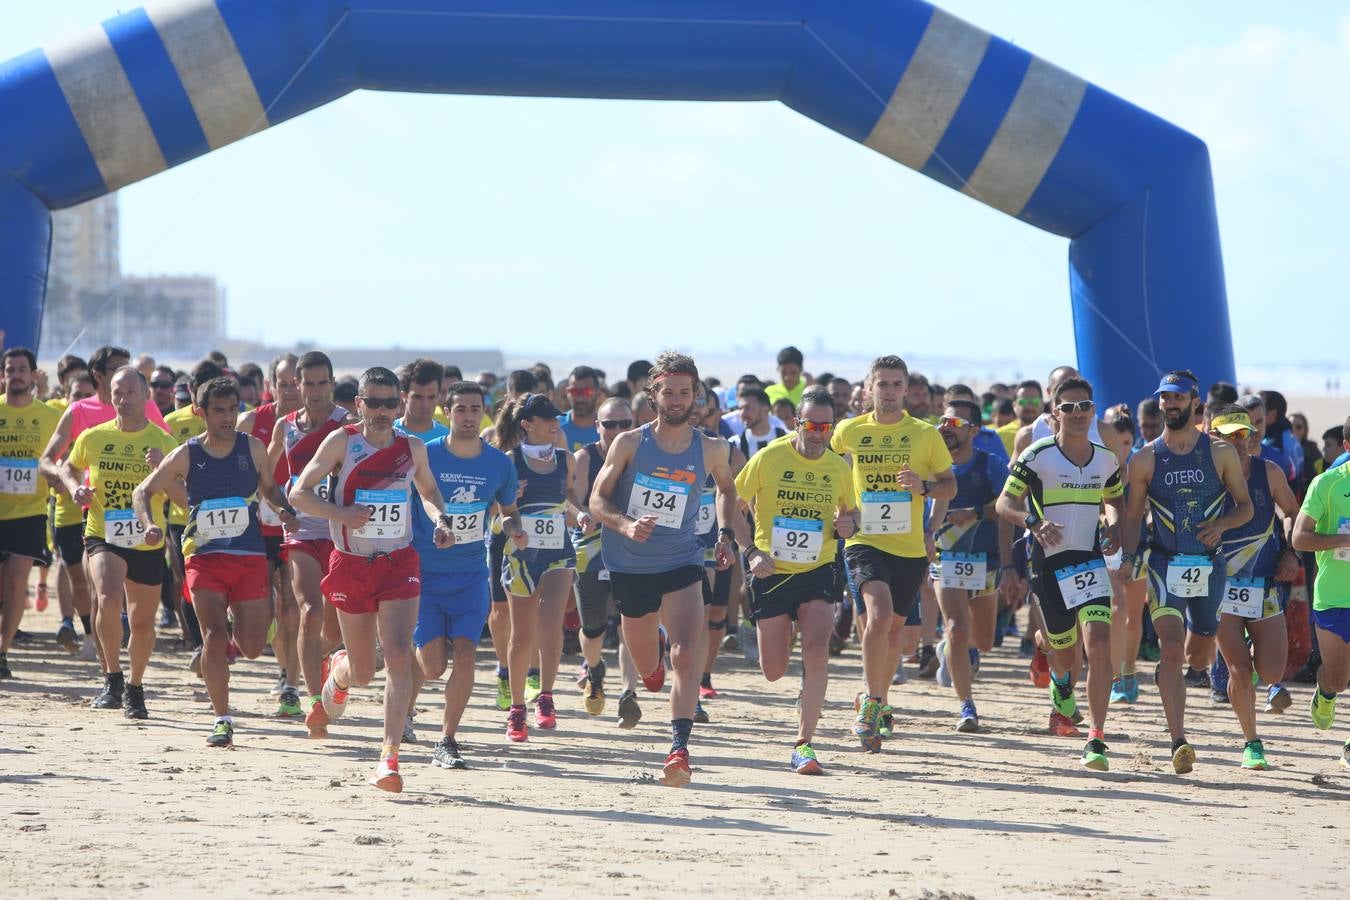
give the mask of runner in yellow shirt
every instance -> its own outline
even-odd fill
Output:
[[[49,565],[52,559],[47,540],[47,480],[39,473],[39,460],[60,418],[60,413],[34,397],[36,359],[29,349],[15,347],[4,352],[5,395],[0,401],[0,680],[12,677],[6,656],[24,612],[28,580],[33,564]]]
[[[899,659],[901,630],[920,589],[934,551],[932,533],[925,531],[924,500],[935,500],[933,519],[940,522],[945,517],[947,501],[955,496],[957,486],[948,449],[937,429],[907,413],[904,404],[908,383],[908,366],[899,356],[885,356],[872,361],[867,379],[874,410],[841,423],[830,442],[834,451],[849,458],[861,513],[860,530],[846,541],[845,563],[865,608],[862,648],[866,689],[853,730],[865,749],[878,752],[888,724],[887,696]]]
[[[97,709],[123,708],[127,718],[147,719],[142,680],[155,640],[155,613],[164,572],[163,540],[150,545],[132,507],[132,491],[177,444],[161,428],[147,420],[145,409],[150,388],[144,378],[133,366],[122,366],[114,375],[111,383],[115,420],[83,431],[59,468],[61,479],[76,502],[89,508],[85,531],[85,549],[98,607],[97,639],[103,651],[105,684],[92,706]],[[131,676],[125,687],[119,659],[122,636],[121,613],[124,592],[127,599],[131,633],[129,648]],[[155,524],[164,529],[163,495],[157,495],[153,506]],[[87,471],[90,484],[84,484],[82,474]]]
[[[737,495],[753,510],[755,540],[747,555],[751,573],[748,586],[752,616],[756,624],[761,671],[771,683],[786,674],[794,628],[801,637],[803,673],[798,730],[790,763],[795,773],[813,775],[823,772],[811,743],[826,693],[829,638],[833,625],[834,603],[841,581],[836,563],[837,536],[846,538],[854,534],[858,523],[852,475],[846,462],[828,448],[835,412],[829,391],[821,386],[807,387],[797,408],[798,427],[792,434],[773,442],[752,457],[736,478]]]

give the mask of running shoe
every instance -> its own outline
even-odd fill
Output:
[[[966,700],[961,703],[959,718],[956,730],[962,733],[977,733],[979,730],[978,716],[975,705],[972,700]]]
[[[98,656],[96,647],[93,636],[89,634],[82,635],[80,649],[77,658],[81,661],[91,662],[97,660]]]
[[[641,708],[635,691],[628,690],[621,694],[618,707],[618,726],[622,729],[630,729],[636,726],[642,715]]]
[[[1028,636],[1024,636],[1019,645],[1019,657],[1028,659],[1033,658],[1037,648],[1032,638]]]
[[[381,759],[374,774],[370,778],[369,783],[381,790],[392,793],[401,793],[403,786],[403,781],[399,769],[397,756],[390,756]]]
[[[737,652],[741,647],[739,637],[737,633],[728,633],[721,639],[720,649],[724,652]]]
[[[894,723],[893,710],[892,706],[884,703],[880,708],[880,712],[877,722],[877,733],[884,740],[890,740],[893,735],[893,727]]]
[[[590,716],[599,716],[603,714],[606,702],[606,697],[602,682],[588,679],[587,683],[584,687],[585,693],[583,704],[586,711]]]
[[[410,715],[405,718],[405,723],[401,739],[401,743],[412,744],[417,744],[417,737],[412,716]]]
[[[541,692],[535,701],[535,724],[537,728],[549,730],[555,729],[557,724],[556,711],[552,692]]]
[[[1102,740],[1094,738],[1087,742],[1084,748],[1081,762],[1083,766],[1091,770],[1105,772],[1109,770],[1109,762],[1106,754],[1108,748]]]
[[[510,741],[519,743],[528,740],[528,727],[526,721],[526,708],[522,705],[511,707],[508,713],[508,718],[506,730],[506,735]]]
[[[1037,646],[1034,650],[1029,667],[1029,677],[1035,687],[1045,689],[1050,683],[1050,674],[1048,656]]]
[[[496,704],[498,710],[505,711],[509,710],[511,703],[511,692],[509,680],[510,679],[498,676],[497,681]]]
[[[1064,737],[1078,737],[1082,734],[1075,725],[1072,720],[1066,717],[1057,711],[1051,711],[1049,723],[1049,732],[1054,735]]]
[[[902,685],[907,683],[908,677],[905,671],[905,664],[902,659],[897,665],[897,669],[892,679],[892,685]]]
[[[121,709],[123,705],[123,684],[120,678],[115,681],[111,675],[105,674],[105,681],[102,690],[94,699],[90,706],[95,709]]]
[[[944,637],[937,646],[936,653],[938,664],[936,671],[936,681],[939,686],[946,687],[952,687],[952,679],[947,650],[948,644]]]
[[[40,582],[37,586],[36,591],[35,603],[34,607],[37,612],[45,612],[49,604],[49,588],[48,584]]]
[[[278,673],[277,679],[273,686],[269,689],[269,693],[273,696],[280,696],[284,691],[287,686],[286,681],[286,672],[283,670]]]
[[[450,769],[466,769],[467,765],[462,757],[460,749],[455,739],[444,735],[434,748],[433,757],[433,764],[441,768]]]
[[[1174,748],[1172,754],[1172,761],[1175,774],[1187,774],[1192,771],[1195,761],[1195,753],[1190,744],[1183,741]]]
[[[657,667],[652,673],[642,677],[642,682],[645,688],[649,692],[659,692],[665,684],[666,670],[663,662],[659,661]]]
[[[972,678],[978,675],[981,663],[981,656],[979,650],[974,647],[969,647],[969,656],[972,674]]]
[[[1205,669],[1198,669],[1188,666],[1183,677],[1184,682],[1187,687],[1206,688],[1213,686],[1208,673]]]
[[[937,653],[932,644],[924,644],[919,651],[917,664],[919,677],[926,679],[935,677],[938,667]]]
[[[1243,769],[1264,770],[1269,769],[1269,765],[1265,757],[1263,745],[1260,740],[1249,741],[1244,745],[1242,765]]]
[[[718,697],[718,691],[709,683],[700,685],[699,692],[700,699],[714,699]]]
[[[345,712],[348,699],[348,689],[338,687],[334,674],[339,662],[347,656],[347,650],[338,650],[332,656],[332,661],[324,680],[321,696],[325,711],[330,721],[335,721],[341,718]]]
[[[1335,712],[1335,698],[1328,699],[1324,697],[1320,688],[1314,690],[1310,705],[1310,714],[1315,727],[1321,730],[1328,730],[1334,722]]]
[[[1270,713],[1281,714],[1293,704],[1293,698],[1289,691],[1280,683],[1271,684],[1268,693],[1268,699],[1265,708],[1265,712]]]
[[[13,678],[12,670],[9,668],[6,654],[0,653],[0,679],[8,679]]]
[[[1054,709],[1065,718],[1073,721],[1078,710],[1074,693],[1071,687],[1062,688],[1052,680],[1049,689],[1049,695]]]
[[[328,737],[328,725],[330,720],[324,708],[321,697],[310,697],[310,709],[305,719],[305,723],[308,730],[308,736],[312,739],[323,739]]]
[[[1124,676],[1126,693],[1126,703],[1133,704],[1137,702],[1139,697],[1139,684],[1137,675],[1131,674]]]
[[[1219,706],[1224,705],[1228,705],[1230,701],[1227,691],[1216,687],[1211,689],[1211,702],[1215,705]]]
[[[304,716],[297,688],[290,686],[285,686],[279,698],[279,705],[275,716],[282,718],[296,718]]]
[[[541,679],[537,672],[532,674],[527,674],[526,685],[524,692],[524,699],[527,704],[533,702],[542,692]]]
[[[882,738],[878,731],[878,727],[881,710],[881,705],[879,700],[868,697],[862,700],[858,713],[852,728],[852,732],[859,740],[862,748],[870,752],[879,752],[882,742]]]
[[[589,666],[587,662],[583,660],[577,672],[575,680],[576,685],[579,690],[583,690],[589,677]]]
[[[191,672],[199,679],[204,679],[202,668],[202,659],[203,649],[197,646],[194,650],[189,660],[188,667]]]
[[[754,666],[758,666],[760,662],[759,650],[757,640],[757,628],[751,627],[746,630],[745,638],[741,643],[741,648],[745,660]]]
[[[127,684],[123,704],[124,716],[130,719],[143,720],[148,718],[148,711],[145,703],[143,686]]]
[[[1109,702],[1113,704],[1129,703],[1128,694],[1126,690],[1124,677],[1113,679],[1110,693]]]
[[[663,774],[660,781],[664,786],[681,788],[687,785],[691,780],[691,773],[688,752],[685,748],[670,751],[663,768]]]
[[[696,702],[696,706],[693,717],[693,722],[701,724],[706,724],[710,723],[710,718],[700,702]]]
[[[1350,740],[1347,740],[1343,746],[1343,750],[1339,761],[1341,766],[1344,768],[1350,769]]]
[[[1138,655],[1140,659],[1150,662],[1158,662],[1161,658],[1161,651],[1159,645],[1155,642],[1147,641],[1141,643],[1140,649]]]
[[[168,607],[161,607],[161,614],[158,621],[158,627],[167,629],[172,627],[178,623],[174,611]]]
[[[68,621],[63,621],[56,634],[55,638],[58,644],[62,646],[68,654],[74,655],[80,650],[80,643],[72,623]]]
[[[810,743],[801,743],[796,746],[792,754],[790,765],[794,773],[802,775],[820,775],[824,774],[815,752]]]
[[[233,728],[231,723],[226,721],[217,721],[212,732],[206,739],[207,746],[215,748],[223,748],[227,749],[233,747]]]

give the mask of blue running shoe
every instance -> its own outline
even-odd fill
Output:
[[[961,705],[960,716],[957,727],[957,732],[968,733],[975,733],[979,731],[979,727],[978,716],[975,705],[972,700],[966,700]]]

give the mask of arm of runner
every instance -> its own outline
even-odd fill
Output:
[[[423,503],[424,510],[434,525],[433,542],[438,549],[443,549],[454,545],[454,536],[446,513],[444,500],[435,477],[430,468],[425,444],[419,438],[409,437],[408,443],[413,462],[412,481]]]
[[[576,498],[584,497],[589,486],[589,469],[586,449],[582,447],[570,454],[574,463],[573,470],[572,485],[569,489],[569,494],[574,489]],[[589,533],[594,530],[596,524],[588,509],[580,503],[576,503],[578,511],[576,517],[579,528],[585,533]],[[581,515],[585,514],[587,520],[586,525],[582,525]]]
[[[267,447],[268,471],[274,473],[284,454],[284,428],[279,418],[273,430]],[[283,495],[287,491],[283,487]]]
[[[368,506],[360,505],[344,507],[322,499],[315,490],[319,484],[337,470],[345,453],[348,437],[345,430],[336,430],[325,437],[318,450],[300,474],[290,492],[290,502],[300,513],[330,520],[354,530],[363,527],[370,519],[373,510]]]
[[[614,504],[611,496],[618,486],[626,467],[633,457],[640,434],[634,431],[621,434],[613,441],[592,490],[589,506],[592,515],[603,527],[610,528],[634,541],[645,542],[650,536],[655,526],[655,516],[648,515],[636,520],[630,518]]]
[[[1137,551],[1142,524],[1147,505],[1149,484],[1153,476],[1154,456],[1152,447],[1146,446],[1138,450],[1126,463],[1126,503],[1119,527],[1121,547],[1123,555],[1122,563],[1133,560]]]
[[[274,480],[267,449],[260,440],[250,435],[249,444],[251,457],[258,475],[260,501],[269,503],[281,519],[283,526],[293,524],[296,518],[295,512]]]
[[[1283,548],[1277,563],[1276,581],[1291,582],[1296,578],[1301,566],[1298,556],[1292,545],[1291,531],[1299,510],[1298,502],[1283,471],[1274,463],[1264,459],[1267,468],[1268,482],[1272,497],[1280,514],[1280,536]]]
[[[719,568],[724,569],[731,564],[731,556],[725,532],[730,531],[739,545],[743,547],[753,546],[753,537],[745,517],[739,510],[735,481],[730,464],[730,446],[719,439],[701,435],[706,468],[717,488],[716,506],[719,528],[718,555],[727,554],[726,565],[719,564]]]
[[[240,413],[236,421],[235,430],[242,433],[251,433],[256,423],[256,417],[257,413],[256,408]]]
[[[584,495],[584,487],[582,480],[585,474],[585,468],[570,453],[565,456],[567,468],[565,503],[568,513],[582,532],[589,532],[594,524],[590,513],[582,503],[581,499]]]
[[[42,474],[66,484],[62,472],[63,466],[62,461],[70,448],[73,423],[72,409],[68,407],[62,414],[50,439],[40,459],[39,467]]]
[[[528,546],[528,534],[522,529],[520,513],[517,506],[513,504],[499,504],[498,508],[502,517],[501,522],[502,530],[515,545],[518,550],[525,550]]]
[[[1305,499],[1304,508],[1299,511],[1292,536],[1292,541],[1295,548],[1304,551],[1327,551],[1350,547],[1350,534],[1319,534],[1316,530],[1317,521],[1307,511],[1307,500]]]
[[[1196,538],[1207,547],[1212,549],[1218,546],[1224,532],[1242,525],[1251,519],[1254,509],[1242,471],[1241,460],[1233,446],[1225,442],[1211,442],[1211,450],[1215,467],[1235,504],[1232,510],[1202,524],[1196,531]]]
[[[132,491],[132,504],[135,515],[145,529],[145,542],[156,546],[164,540],[162,530],[155,524],[150,509],[150,498],[159,495],[167,495],[172,502],[183,508],[188,508],[188,497],[183,479],[186,477],[190,450],[185,444],[170,452],[143,482]]]
[[[1032,527],[1027,525],[1028,507],[1025,499],[1033,482],[1039,480],[1035,472],[1020,456],[1013,465],[1002,492],[996,501],[995,507],[1000,517],[1016,527],[1027,528],[1045,549],[1052,549],[1062,542],[1062,530],[1059,524],[1045,518],[1039,518]]]

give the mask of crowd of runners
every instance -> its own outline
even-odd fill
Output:
[[[933,678],[952,691],[956,732],[981,731],[976,694],[997,694],[1000,684],[978,680],[981,655],[1019,638],[1031,680],[1046,692],[1049,731],[1083,739],[1081,765],[1108,771],[1108,710],[1157,691],[1178,775],[1197,763],[1184,726],[1188,691],[1203,690],[1235,712],[1234,763],[1267,769],[1257,712],[1285,713],[1300,682],[1313,685],[1306,705],[1315,728],[1329,730],[1350,668],[1350,420],[1313,441],[1277,391],[1249,394],[1173,370],[1136,406],[1097,407],[1090,384],[1072,368],[986,391],[932,384],[897,355],[875,358],[861,380],[804,373],[802,353],[785,347],[769,380],[747,375],[724,387],[676,351],[633,363],[620,378],[583,365],[557,380],[546,365],[468,379],[456,367],[422,359],[340,380],[320,350],[234,367],[218,353],[182,373],[109,345],[84,358],[62,357],[50,377],[26,348],[5,350],[0,436],[0,679],[25,678],[25,647],[49,639],[19,629],[26,608],[46,609],[53,583],[62,621],[54,641],[91,665],[91,708],[150,718],[146,676],[159,629],[181,627],[212,708],[205,744],[231,747],[230,666],[270,653],[278,715],[315,739],[341,728],[350,690],[383,678],[383,741],[372,785],[400,792],[399,745],[415,740],[414,705],[425,684],[445,677],[443,716],[432,759],[440,768],[467,768],[456,732],[473,693],[476,646],[487,638],[496,656],[495,697],[508,742],[557,726],[556,703],[576,703],[602,727],[636,728],[644,696],[669,688],[670,751],[659,777],[666,786],[690,782],[692,726],[714,720],[718,654],[741,653],[777,683],[800,653],[795,724],[783,723],[784,759],[801,775],[824,772],[815,747],[832,657],[858,646],[862,665],[851,731],[863,752],[883,751],[909,678]],[[575,684],[559,676],[565,654],[583,659]],[[1311,644],[1306,664],[1291,672],[1289,649]]]

